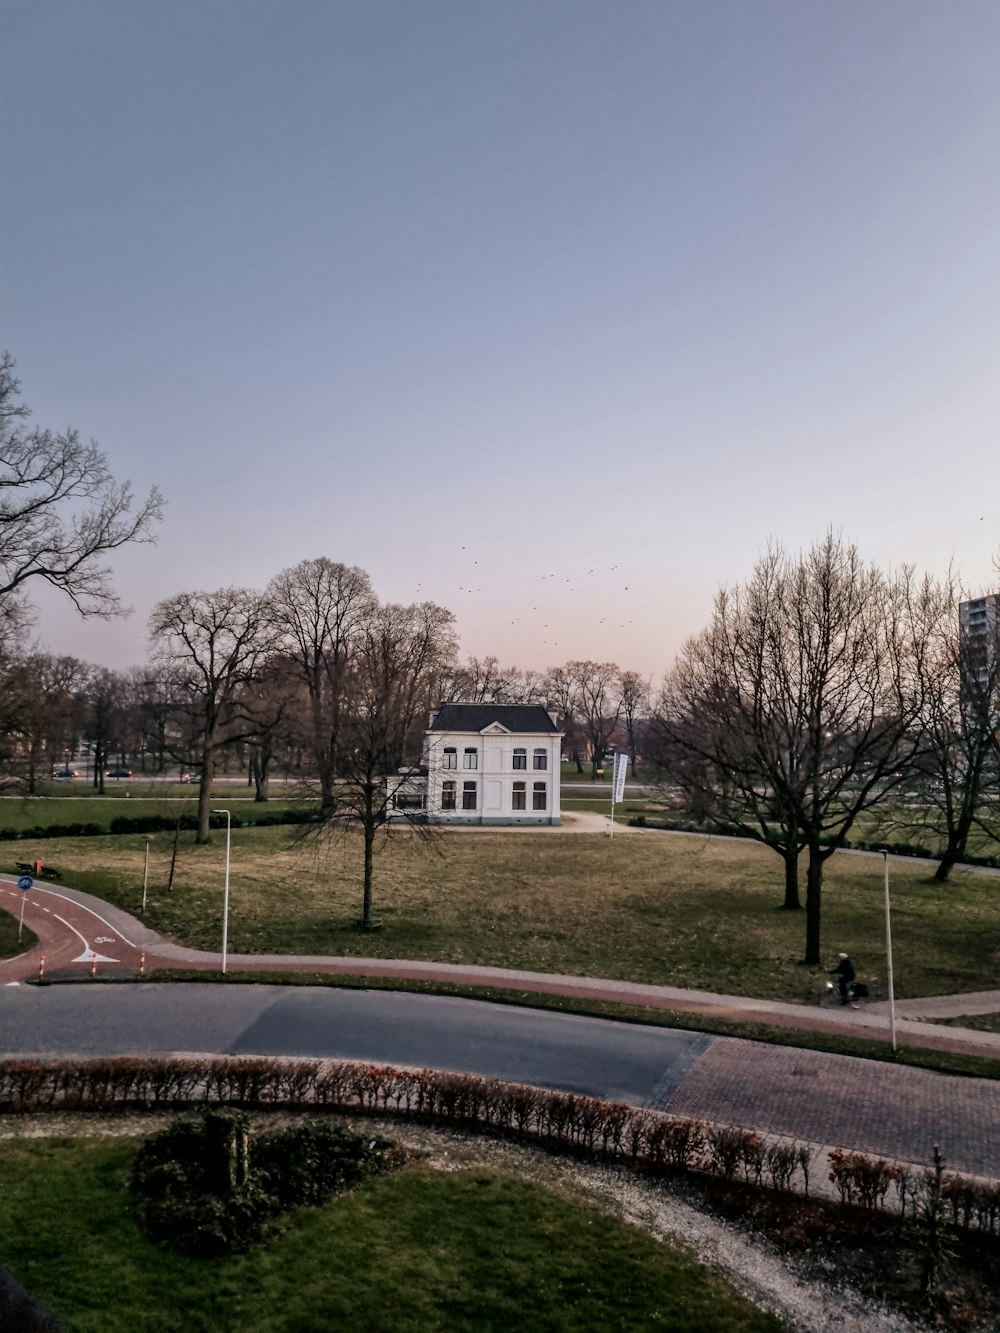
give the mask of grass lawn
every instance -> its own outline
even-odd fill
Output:
[[[6,912],[0,912],[0,958],[10,958],[29,951],[36,944],[36,937],[26,926],[23,928],[21,940],[18,940],[18,919]]]
[[[147,1241],[131,1217],[123,1184],[135,1141],[5,1140],[0,1145],[0,1262],[48,1305],[70,1333],[298,1333],[311,1329],[394,1330],[594,1330],[664,1329],[684,1333],[763,1333],[783,1326],[736,1296],[721,1280],[670,1248],[584,1204],[551,1193],[537,1185],[477,1169],[445,1174],[412,1167],[317,1209],[298,1209],[284,1234],[253,1254],[216,1260],[184,1259]]]
[[[357,837],[323,846],[295,842],[292,829],[272,828],[233,831],[229,944],[231,951],[323,954],[428,959],[608,977],[803,1002],[815,1002],[827,978],[821,971],[801,967],[805,914],[781,912],[782,868],[780,859],[755,843],[653,832],[572,833],[555,830],[446,830],[431,848],[404,830],[376,858],[375,906],[384,928],[363,934],[355,926],[361,900],[361,846]],[[891,863],[896,996],[901,998],[1000,987],[1000,882],[993,876],[964,874],[945,888],[932,883],[928,864],[917,860]],[[147,922],[162,934],[202,948],[220,948],[224,837],[197,848],[190,834],[182,836],[172,894],[165,891],[173,838],[165,833],[151,840]],[[848,950],[877,998],[884,993],[882,862],[880,857],[838,852],[827,864],[824,910],[824,952],[831,967],[839,949]],[[33,854],[60,868],[63,881],[137,911],[142,890],[143,838],[51,839],[30,844]]]

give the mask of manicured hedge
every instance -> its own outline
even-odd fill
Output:
[[[22,829],[0,826],[0,840],[32,840],[62,837],[86,837],[127,834],[139,834],[175,831],[178,827],[184,831],[195,831],[198,826],[197,815],[186,814],[179,817],[167,815],[117,816],[104,824],[94,822],[39,825]],[[234,815],[230,823],[233,828],[261,827],[281,825],[295,825],[316,822],[319,816],[313,810],[285,810],[246,817]],[[212,827],[219,828],[225,827],[224,821],[214,817],[210,822]]]
[[[35,1112],[50,1109],[107,1112],[115,1110],[232,1106],[249,1110],[282,1107],[401,1117],[439,1126],[486,1133],[660,1175],[699,1172],[785,1192],[797,1189],[808,1195],[813,1154],[807,1145],[788,1139],[767,1140],[754,1131],[706,1123],[593,1098],[475,1076],[338,1061],[221,1056],[217,1057],[122,1057],[65,1061],[7,1058],[0,1060],[0,1113]],[[915,1217],[925,1204],[932,1173],[862,1154],[831,1150],[828,1175],[844,1204],[882,1210],[892,1186],[902,1221]],[[946,1174],[942,1192],[953,1225],[1000,1236],[1000,1183]]]

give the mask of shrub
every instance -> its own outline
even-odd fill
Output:
[[[381,1139],[366,1140],[324,1120],[254,1138],[247,1113],[229,1107],[206,1112],[199,1121],[180,1121],[145,1141],[136,1154],[128,1180],[139,1220],[153,1238],[184,1254],[207,1257],[245,1252],[272,1233],[281,1214],[295,1206],[322,1203],[336,1193],[397,1162],[388,1142]]]
[[[712,1170],[727,1180],[732,1180],[744,1159],[744,1151],[747,1131],[729,1126],[714,1126],[707,1132],[707,1143],[709,1158],[709,1164]]]
[[[881,1160],[869,1157],[865,1154],[834,1149],[829,1154],[830,1169],[829,1178],[838,1190],[842,1202],[849,1203],[857,1202],[866,1209],[873,1210],[883,1205],[890,1184],[902,1174],[902,1167]]]

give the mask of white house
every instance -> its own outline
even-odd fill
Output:
[[[417,809],[427,821],[461,825],[560,824],[560,762],[562,734],[558,729],[555,717],[540,705],[442,703],[432,712],[424,740],[421,770],[402,775],[391,803],[403,814],[413,815]]]

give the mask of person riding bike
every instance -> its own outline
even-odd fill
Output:
[[[856,974],[855,969],[847,953],[841,951],[837,967],[831,970],[830,974],[837,976],[841,1002],[844,1006],[851,1002],[853,986]]]

